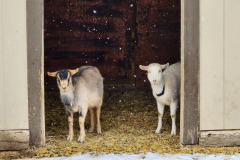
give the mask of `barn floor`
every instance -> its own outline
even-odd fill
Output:
[[[208,154],[219,153],[234,154],[240,152],[240,147],[203,148],[198,145],[181,146],[179,140],[179,109],[178,112],[177,121],[178,135],[174,136],[170,136],[171,126],[171,120],[169,114],[169,108],[166,106],[163,122],[162,134],[155,134],[154,132],[157,126],[157,117],[158,117],[156,104],[151,92],[142,92],[128,91],[120,92],[106,91],[104,97],[104,103],[102,109],[101,118],[102,130],[103,134],[99,135],[95,133],[87,133],[85,142],[81,144],[76,141],[78,136],[79,130],[77,115],[75,115],[74,125],[75,135],[73,142],[67,142],[66,137],[68,130],[67,117],[65,116],[65,112],[60,101],[58,93],[46,93],[45,97],[46,103],[46,147],[36,148],[33,147],[24,151],[18,152],[0,152],[0,159],[29,158],[55,157],[64,156],[70,156],[77,153],[86,153],[101,154],[102,152],[109,153],[136,153],[134,154],[150,152],[175,154],[184,153],[192,154],[193,153],[201,153]],[[85,125],[88,130],[90,123],[89,114]]]

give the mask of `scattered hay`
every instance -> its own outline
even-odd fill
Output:
[[[171,120],[168,106],[166,107],[163,119],[163,126],[161,134],[155,134],[154,132],[157,126],[158,120],[158,114],[155,100],[151,94],[152,93],[129,91],[131,92],[109,92],[105,93],[101,116],[101,121],[103,134],[99,135],[95,133],[87,133],[85,142],[81,144],[76,141],[79,133],[79,127],[77,117],[75,114],[74,124],[75,134],[73,142],[66,142],[66,136],[68,133],[68,124],[64,109],[60,101],[59,94],[57,93],[46,93],[45,97],[46,99],[46,147],[37,148],[33,147],[27,150],[19,152],[0,152],[0,159],[27,158],[40,158],[47,157],[70,156],[77,153],[84,153],[101,154],[102,152],[109,153],[135,153],[135,154],[148,152],[167,153],[171,154],[182,153],[203,153],[207,154],[220,153],[232,154],[239,153],[240,149],[239,147],[222,147],[218,148],[202,147],[195,145],[184,146],[180,145],[179,128],[179,111],[178,109],[177,121],[178,135],[174,136],[170,136],[171,128]],[[90,126],[90,120],[88,115],[85,125],[87,130]]]

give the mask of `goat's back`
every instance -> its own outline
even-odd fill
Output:
[[[169,90],[171,92],[168,94],[172,96],[170,97],[175,97],[174,99],[178,97],[179,97],[180,92],[180,88],[181,72],[181,66],[180,62],[173,64],[168,67],[163,73],[164,73],[164,78],[166,86]]]
[[[168,74],[166,75],[170,74],[175,76],[174,77],[178,78],[179,80],[181,76],[181,66],[180,62],[176,62],[178,63],[175,63],[169,66],[164,72],[164,74]]]
[[[73,76],[73,84],[75,88],[75,90],[79,90],[83,92],[88,92],[84,94],[86,94],[90,93],[91,94],[102,94],[103,92],[103,78],[100,73],[98,69],[96,67],[90,66],[83,66],[81,67],[80,67],[78,72],[74,75]]]

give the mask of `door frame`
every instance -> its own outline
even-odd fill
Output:
[[[198,144],[199,120],[199,90],[200,86],[199,77],[199,62],[200,58],[199,45],[199,0],[181,0],[181,76],[181,93],[180,126],[180,142],[183,144]],[[45,145],[45,115],[44,108],[45,110],[44,97],[44,36],[43,32],[44,30],[44,0],[27,0],[27,23],[28,31],[27,29],[28,49],[28,77],[29,109],[29,118],[30,140],[30,145],[41,146]]]
[[[200,7],[199,0],[181,0],[181,102],[180,107],[181,105],[180,112],[180,143],[185,144],[198,144],[199,136],[198,138],[199,126],[199,117],[200,101],[199,97],[200,93],[200,81],[199,77],[200,69],[200,63],[199,40],[200,34],[199,21]]]
[[[44,84],[44,0],[26,0],[27,10],[27,50],[28,54],[27,58],[28,68],[28,94],[29,122],[30,138],[29,143],[33,146],[45,146],[45,117]]]

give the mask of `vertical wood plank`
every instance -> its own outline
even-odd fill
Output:
[[[181,58],[182,68],[181,89],[181,107],[180,130],[180,142],[183,144],[197,144],[198,142],[199,115],[198,111],[199,107],[199,0],[181,0],[181,9],[182,13],[181,22],[181,34],[182,38],[181,45]]]
[[[225,103],[224,108],[224,120],[225,118],[224,125],[225,129],[240,129],[240,99],[239,101],[240,95],[240,70],[239,66],[240,58],[240,21],[238,20],[240,16],[240,1],[238,0],[225,0],[225,25],[224,23],[225,29],[224,28],[225,38],[225,48],[224,52],[225,62],[224,67],[225,65],[224,86],[225,84],[224,89],[225,89],[224,94]]]
[[[29,90],[28,88],[29,96],[29,113],[30,141],[30,145],[40,146],[45,144],[45,128],[44,105],[44,61],[43,38],[43,17],[44,13],[43,8],[44,0],[27,0],[27,15],[28,35],[27,33],[28,41],[28,84]]]
[[[201,86],[200,91],[200,130],[215,130],[224,128],[223,121],[224,123],[224,99],[223,95],[224,91],[224,85],[223,81],[224,73],[223,69],[224,63],[224,36],[223,32],[224,28],[223,10],[224,6],[223,0],[201,0],[200,4],[201,8],[200,13],[200,64],[200,82]]]

